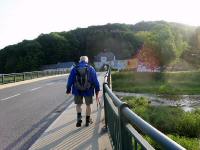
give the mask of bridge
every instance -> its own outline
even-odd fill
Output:
[[[65,92],[66,80],[69,75],[64,72],[45,73],[43,72],[26,73],[25,75],[19,74],[15,74],[2,76],[2,83],[8,82],[14,82],[22,76],[21,80],[30,79],[33,79],[19,82],[0,85],[0,137],[0,150],[20,149],[40,150],[57,149],[61,150],[72,149],[88,149],[101,150],[108,149],[123,150],[144,149],[151,150],[155,148],[144,139],[143,135],[148,136],[164,149],[175,150],[183,150],[185,149],[152,126],[146,122],[136,114],[129,109],[127,104],[122,102],[112,91],[111,82],[111,74],[110,69],[105,73],[98,73],[98,77],[103,89],[102,93],[101,102],[103,104],[101,107],[97,107],[96,102],[92,105],[92,115],[93,123],[88,127],[83,126],[79,128],[75,128],[76,118],[75,106],[73,103],[73,97],[64,94]],[[5,80],[6,76],[10,77]],[[30,75],[29,78],[26,76]],[[85,109],[83,108],[83,113]]]

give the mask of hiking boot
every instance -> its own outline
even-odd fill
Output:
[[[77,120],[76,127],[81,127],[82,120],[79,120],[78,122]]]
[[[90,117],[91,116],[86,116],[86,122],[85,126],[88,127],[91,122],[92,124],[92,121]]]
[[[81,127],[82,120],[80,119],[82,118],[81,113],[77,113],[77,120],[76,127]]]
[[[86,122],[85,126],[88,127],[90,122]]]

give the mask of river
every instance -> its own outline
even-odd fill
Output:
[[[200,95],[158,95],[152,94],[134,93],[130,93],[118,92],[114,92],[118,97],[131,96],[142,97],[146,97],[151,101],[151,105],[158,106],[162,105],[165,106],[169,106],[180,107],[184,110],[187,111],[191,111],[197,108],[200,108]]]

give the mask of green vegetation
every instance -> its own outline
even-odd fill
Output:
[[[54,64],[59,62],[74,61],[78,61],[79,55],[88,55],[92,63],[96,55],[103,50],[106,49],[114,53],[117,59],[126,59],[132,57],[143,44],[153,50],[160,60],[161,65],[165,65],[177,58],[181,58],[197,67],[200,66],[199,58],[200,54],[198,49],[200,49],[198,45],[199,45],[198,37],[200,33],[198,28],[175,23],[170,23],[162,21],[157,21],[155,22],[141,22],[134,25],[118,24],[109,24],[101,26],[93,26],[86,28],[80,28],[67,32],[53,32],[49,34],[42,34],[34,40],[25,40],[17,44],[8,46],[1,50],[0,51],[0,73],[21,72],[28,71],[39,70],[42,65]]]
[[[171,139],[175,141],[182,146],[188,150],[199,150],[200,144],[200,142],[198,138],[190,138],[182,136],[174,135],[172,135],[168,134],[167,136],[171,138]],[[157,150],[161,150],[163,149],[150,138],[146,136],[145,135],[146,140],[153,145],[153,147]]]
[[[180,136],[176,135],[178,136],[172,135],[168,135],[171,139],[175,141],[184,147],[189,150],[199,150],[200,146],[200,139],[198,138],[191,138]]]
[[[196,110],[191,112],[184,112],[182,109],[173,107],[161,106],[157,107],[153,106],[150,106],[148,99],[147,99],[143,97],[138,98],[134,97],[124,97],[123,100],[128,103],[131,109],[137,114],[156,128],[162,132],[166,134],[171,138],[186,148],[192,150],[196,150],[199,148],[199,144],[200,130],[200,110]],[[159,148],[151,139],[147,138],[150,143],[154,145],[158,150]]]
[[[97,26],[86,28],[73,30],[68,32],[53,33],[47,34],[42,34],[34,40],[25,40],[18,44],[6,47],[0,51],[0,73],[20,72],[36,70],[39,70],[42,65],[53,64],[60,62],[73,61],[78,61],[81,55],[88,55],[92,63],[94,58],[97,54],[105,49],[107,49],[117,54],[116,57],[120,57],[121,59],[130,58],[142,44],[142,41],[138,40],[126,25],[122,25],[118,24],[110,25],[109,24],[104,26]]]
[[[166,73],[168,72],[156,73],[136,72],[123,72],[113,73],[112,76],[112,82],[113,86],[112,86],[114,91],[132,92],[137,93],[144,93],[163,94],[167,95],[188,94],[200,94],[200,83],[199,81],[200,73],[199,71],[193,72],[195,71],[191,72],[174,72]]]

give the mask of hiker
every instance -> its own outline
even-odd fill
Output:
[[[81,56],[80,59],[79,64],[78,64],[71,70],[66,87],[67,89],[66,93],[69,94],[71,93],[71,89],[72,89],[72,93],[74,96],[74,101],[76,105],[77,116],[77,120],[76,127],[80,127],[82,122],[82,114],[81,116],[82,109],[81,107],[83,103],[83,98],[85,99],[86,107],[86,122],[85,126],[89,126],[90,120],[91,108],[90,106],[93,102],[94,90],[95,92],[97,101],[99,97],[100,85],[99,87],[99,82],[97,78],[96,72],[94,68],[88,64],[88,57],[86,56]]]

